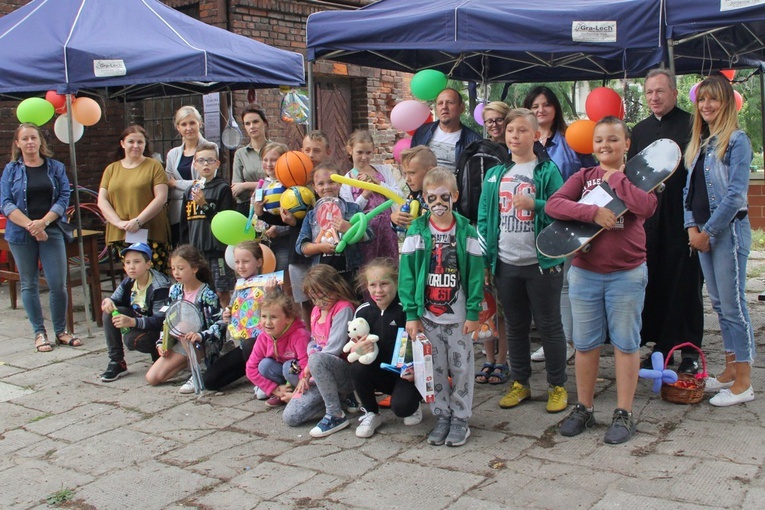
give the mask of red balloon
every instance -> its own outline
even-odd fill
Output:
[[[61,95],[57,93],[53,90],[46,92],[45,99],[53,105],[56,110],[63,108],[65,109],[66,103],[66,99],[65,95]]]
[[[736,106],[737,111],[740,111],[743,106],[743,101],[744,101],[743,97],[739,92],[734,90],[734,94]]]
[[[591,154],[593,151],[593,142],[595,122],[591,120],[577,120],[568,126],[565,135],[566,140],[569,146],[576,152],[584,154]]]
[[[728,69],[724,70],[721,70],[720,73],[724,76],[730,81],[734,79],[736,71],[733,69]]]
[[[614,90],[604,87],[598,87],[591,91],[586,100],[585,105],[585,110],[589,119],[596,122],[607,116],[614,116],[623,120],[625,115],[625,109],[621,97]]]

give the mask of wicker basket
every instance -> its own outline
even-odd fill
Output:
[[[702,350],[690,342],[686,342],[675,347],[669,351],[665,360],[665,370],[673,352],[678,349],[685,347],[691,347],[697,350],[700,354],[700,358],[702,362],[702,372],[696,375],[684,374],[678,374],[678,381],[682,386],[662,384],[660,395],[663,400],[677,404],[695,404],[700,402],[704,398],[705,381],[707,374],[707,365],[705,356]]]

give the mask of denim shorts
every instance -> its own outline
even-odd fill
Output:
[[[633,269],[602,274],[572,266],[568,272],[569,295],[573,317],[573,341],[577,350],[589,351],[602,345],[605,341],[607,330],[613,347],[624,353],[632,353],[638,351],[640,344],[641,317],[647,281],[647,267],[645,263]]]

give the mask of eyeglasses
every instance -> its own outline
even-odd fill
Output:
[[[488,126],[491,125],[499,125],[504,124],[505,120],[502,118],[496,118],[492,119],[485,119],[484,124]]]
[[[213,158],[198,158],[194,161],[198,164],[203,165],[210,165],[218,161],[217,159]]]

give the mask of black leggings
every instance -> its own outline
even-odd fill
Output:
[[[246,363],[249,358],[255,343],[255,338],[241,340],[241,346],[231,350],[216,360],[206,371],[203,375],[203,380],[205,388],[211,390],[219,390],[245,376]]]
[[[417,410],[420,403],[421,397],[414,383],[403,379],[397,374],[381,368],[378,363],[367,365],[356,362],[351,364],[351,375],[354,387],[363,407],[368,412],[379,413],[379,408],[375,396],[375,390],[391,395],[391,409],[396,416],[401,417],[411,416]]]

